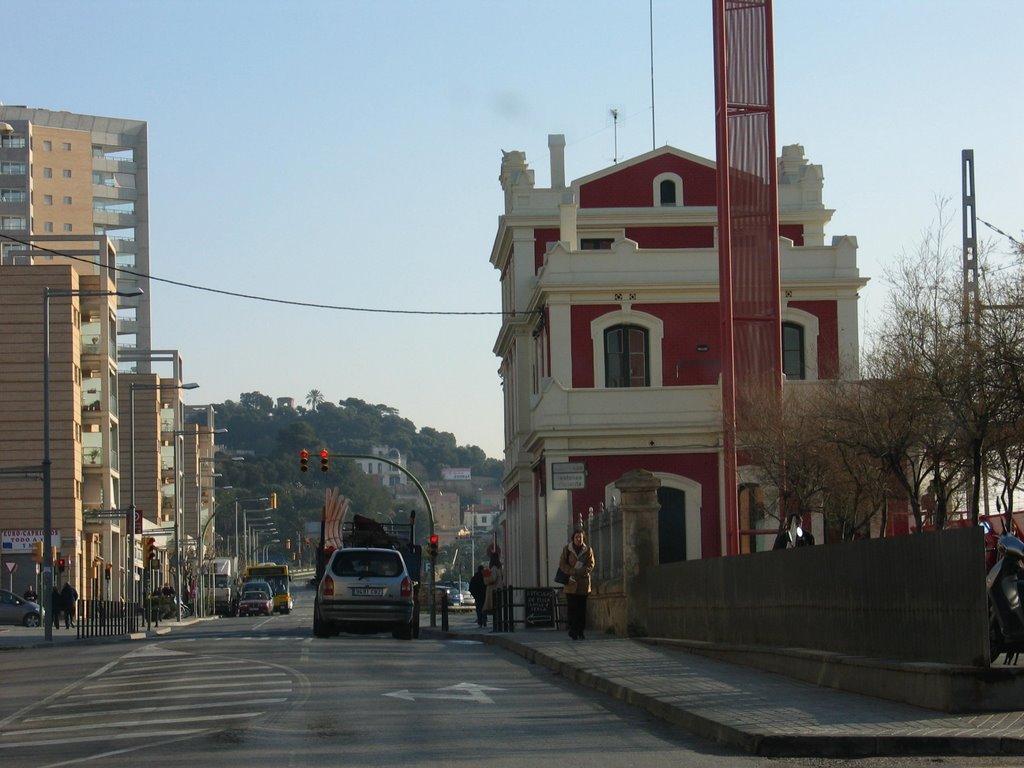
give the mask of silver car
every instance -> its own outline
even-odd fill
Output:
[[[313,630],[316,637],[329,637],[343,630],[357,632],[376,632],[390,630],[395,638],[412,639],[417,632],[418,620],[415,598],[416,586],[409,573],[401,553],[396,550],[377,548],[343,548],[333,552],[325,567],[323,576],[318,585],[314,607]]]
[[[15,624],[30,627],[39,627],[42,614],[39,604],[25,599],[7,590],[0,590],[0,624]]]

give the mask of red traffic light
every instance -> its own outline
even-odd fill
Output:
[[[302,450],[299,452],[300,462],[300,469],[303,473],[308,471],[308,464],[309,452],[306,450]]]
[[[429,537],[429,543],[434,546],[438,545],[439,539],[439,538],[437,534],[431,534]]]
[[[320,468],[322,472],[328,471],[329,467],[329,453],[326,449],[320,451]]]

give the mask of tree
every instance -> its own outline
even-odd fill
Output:
[[[319,390],[314,388],[309,391],[306,396],[305,401],[311,411],[316,411],[325,400],[323,393]]]

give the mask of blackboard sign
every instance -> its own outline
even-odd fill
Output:
[[[555,590],[550,588],[525,588],[524,592],[525,596],[525,626],[530,627],[555,627]]]

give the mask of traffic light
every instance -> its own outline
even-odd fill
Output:
[[[327,472],[329,468],[329,452],[325,449],[320,451],[320,468],[322,472]]]
[[[271,492],[269,498],[269,505],[271,509],[277,509],[277,496],[276,492]]]
[[[67,563],[65,558],[59,556],[57,560],[57,569],[59,573],[63,573],[66,571]]]
[[[439,539],[437,534],[430,534],[428,541],[428,557],[433,561],[435,561],[438,555],[438,545]]]
[[[299,452],[300,462],[300,469],[303,473],[308,471],[308,464],[309,452],[303,449]]]
[[[104,570],[104,578],[106,581],[110,581],[112,573],[112,564],[106,563]]]
[[[33,544],[33,553],[32,557],[35,562],[41,563],[43,559],[43,541],[35,541]]]
[[[144,557],[145,561],[151,565],[155,564],[158,559],[158,554],[155,537],[146,537],[144,545],[145,554]]]

